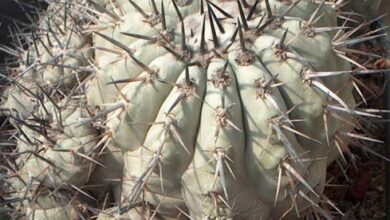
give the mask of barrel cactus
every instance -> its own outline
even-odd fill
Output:
[[[361,74],[371,74],[382,71],[369,70],[345,54],[350,53],[369,55],[350,48],[351,45],[379,37],[377,32],[356,34],[372,23],[368,21],[355,28],[350,28],[347,24],[349,14],[341,10],[345,1],[305,0],[138,0],[56,0],[51,2],[31,33],[14,36],[20,46],[12,51],[20,65],[10,68],[10,75],[2,75],[10,82],[3,92],[1,110],[16,130],[8,130],[17,146],[8,159],[8,177],[4,185],[9,190],[7,207],[15,218],[25,216],[29,219],[250,219],[291,219],[322,216],[330,220],[332,213],[322,208],[325,203],[338,212],[337,206],[323,195],[327,166],[336,159],[346,163],[349,156],[354,159],[348,148],[349,140],[377,141],[354,131],[356,117],[381,117],[370,111],[357,108],[353,90],[358,87],[355,76]]]

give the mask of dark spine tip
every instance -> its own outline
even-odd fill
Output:
[[[186,38],[185,27],[184,22],[181,22],[181,48],[183,51],[186,50]]]
[[[204,13],[203,19],[202,30],[201,34],[200,47],[200,51],[201,53],[205,53],[206,51],[205,35],[206,21],[206,16]]]
[[[220,32],[223,33],[225,33],[225,31],[221,23],[218,18],[210,6],[209,8],[211,15],[212,17],[213,15],[213,21],[214,19],[216,23]]]
[[[207,1],[207,3],[211,5],[212,6],[227,18],[234,18],[234,17],[215,4],[208,0]]]
[[[251,8],[249,13],[247,17],[247,20],[251,20],[253,15],[254,15],[255,12],[258,4],[259,2],[259,0],[256,0],[256,1]]]
[[[150,0],[152,8],[153,11],[155,15],[159,15],[159,12],[157,8],[155,0]]]
[[[240,0],[237,0],[238,8],[239,8],[239,12],[242,23],[243,26],[245,31],[249,30],[249,29],[246,19],[244,11],[241,3]]]
[[[257,28],[256,33],[256,34],[260,34],[263,30],[264,32],[264,29],[268,27],[268,26],[272,24],[272,23],[275,19],[275,17],[270,17],[272,18],[267,18],[267,19],[264,24],[261,25]]]
[[[211,10],[210,5],[208,5],[208,9],[209,19],[210,26],[212,34],[214,46],[214,48],[219,48],[219,43],[215,28],[214,26],[213,17],[211,14]]]
[[[267,16],[269,19],[273,17],[271,7],[269,1],[270,0],[265,0],[266,8],[267,12]]]
[[[134,1],[130,0],[128,0],[131,5],[146,19],[147,19],[150,17],[142,10],[143,9],[138,6],[140,5],[137,5]]]
[[[224,48],[223,53],[226,53],[231,46],[232,46],[236,39],[238,32],[238,27],[237,27],[231,38],[230,43]]]
[[[243,33],[241,23],[239,19],[237,19],[238,27],[239,39],[240,43],[240,47],[242,51],[246,51],[245,43],[245,39]]]
[[[183,18],[181,13],[179,9],[175,0],[172,0],[173,5],[177,15],[179,18],[181,22],[183,22]]]
[[[164,31],[167,30],[166,20],[165,11],[164,3],[163,2],[165,1],[161,1],[161,18],[162,28]]]
[[[278,44],[278,48],[280,48],[280,49],[284,47],[285,42],[288,31],[288,27],[283,34]]]
[[[192,84],[192,83],[190,79],[189,68],[188,64],[187,66],[186,64],[185,77],[185,81],[187,86],[193,85]]]
[[[244,8],[249,8],[250,6],[249,2],[248,4],[246,0],[242,0],[242,5],[243,3]]]
[[[200,4],[200,15],[203,15],[204,13],[204,0],[199,0],[201,1]]]

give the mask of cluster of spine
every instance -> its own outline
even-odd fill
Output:
[[[4,186],[7,190],[4,209],[14,218],[24,216],[28,219],[239,219],[294,219],[302,217],[332,219],[332,214],[342,212],[322,193],[326,183],[326,167],[337,159],[342,170],[356,159],[347,144],[352,141],[362,149],[381,157],[367,147],[364,142],[381,142],[363,134],[357,119],[381,118],[382,110],[360,109],[354,98],[354,90],[366,101],[361,88],[366,89],[356,76],[380,73],[386,70],[370,70],[347,55],[351,53],[378,59],[378,55],[353,49],[354,45],[381,37],[381,29],[364,32],[375,20],[363,22],[352,29],[355,14],[341,11],[344,1],[296,0],[60,0],[52,2],[31,33],[13,36],[17,48],[1,48],[18,58],[19,66],[11,69],[9,75],[1,75],[10,82],[3,92],[1,110],[15,129],[6,130],[9,140],[3,142],[4,146],[15,144],[14,150],[3,153],[7,175]],[[334,210],[328,211],[322,206],[330,206]]]

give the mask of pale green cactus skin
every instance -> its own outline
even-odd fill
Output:
[[[20,154],[17,165],[24,179],[36,184],[13,183],[14,188],[27,190],[29,197],[33,196],[28,187],[37,187],[37,182],[47,189],[71,189],[80,197],[93,197],[98,203],[94,216],[98,219],[241,219],[294,219],[310,214],[315,208],[325,213],[317,203],[321,200],[326,178],[326,167],[340,154],[336,145],[347,140],[341,134],[351,132],[352,126],[332,116],[331,107],[335,106],[348,112],[355,106],[350,75],[339,73],[351,70],[351,63],[336,54],[337,41],[344,32],[337,22],[338,4],[307,0],[296,1],[284,0],[237,1],[233,0],[205,1],[197,0],[161,1],[98,0],[63,3],[54,1],[40,21],[42,28],[50,29],[48,37],[36,36],[27,51],[22,52],[23,62],[29,55],[29,62],[21,63],[18,71],[23,72],[6,91],[2,107],[8,109],[19,134],[17,150]],[[80,206],[73,208],[73,199],[66,205],[56,203],[50,207],[37,207],[30,204],[23,204],[18,214],[35,212],[35,219],[70,219],[70,215],[83,215]],[[83,198],[78,198],[76,204],[82,204]],[[331,73],[326,78],[321,73]],[[46,122],[36,122],[36,118]]]
[[[39,195],[37,199],[27,208],[26,213],[26,218],[30,220],[37,220],[52,219],[65,220],[74,219],[75,214],[75,206],[71,203],[69,203],[69,198],[50,195]]]

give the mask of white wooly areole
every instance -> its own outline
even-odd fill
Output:
[[[356,75],[381,73],[388,70],[369,70],[363,65],[348,57],[348,53],[370,56],[375,55],[350,48],[354,45],[381,37],[380,30],[362,33],[373,21],[366,21],[354,28],[350,27],[351,13],[341,11],[345,1],[297,0],[78,0],[63,1],[59,0],[51,2],[31,34],[14,36],[19,45],[11,54],[16,54],[20,64],[6,77],[10,83],[3,93],[1,109],[15,128],[7,131],[17,140],[14,155],[7,163],[9,176],[7,187],[10,192],[13,217],[25,215],[30,219],[76,219],[95,218],[100,219],[276,219],[321,218],[332,219],[332,213],[342,214],[335,204],[323,195],[328,164],[338,159],[343,166],[356,159],[348,147],[349,140],[381,142],[353,130],[360,127],[355,118],[381,118],[382,110],[359,110],[352,91],[362,94]],[[362,149],[381,157],[362,143]],[[324,205],[332,207],[332,212],[322,209]]]

